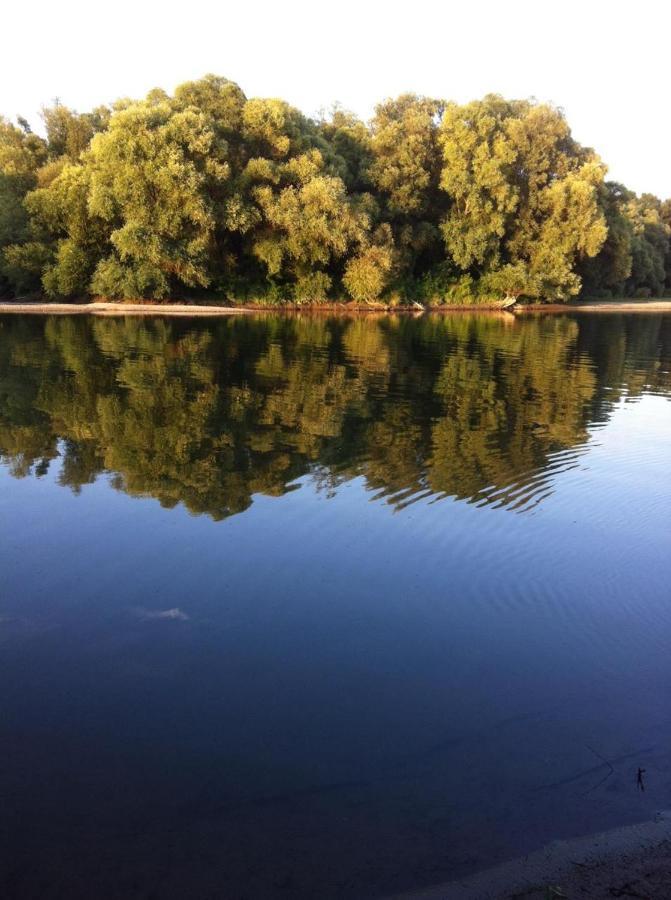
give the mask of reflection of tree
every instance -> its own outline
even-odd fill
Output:
[[[400,506],[424,492],[513,506],[524,494],[542,494],[535,475],[556,455],[585,441],[589,423],[604,419],[623,389],[634,395],[646,388],[668,391],[671,326],[664,317],[534,318],[504,322],[493,317],[466,315],[449,317],[357,319],[303,317],[234,319],[203,326],[156,319],[6,318],[0,324],[0,451],[16,476],[43,474],[57,454],[63,458],[59,481],[77,491],[103,471],[112,473],[115,486],[133,495],[153,496],[168,507],[182,502],[189,510],[219,518],[247,509],[254,493],[281,494],[299,476],[310,471],[326,489],[353,475],[363,475],[370,487]]]
[[[572,358],[578,327],[576,323],[565,318],[537,319],[524,327],[495,332],[480,330],[480,339],[474,344],[460,346],[446,361],[435,386],[443,401],[444,415],[436,424],[433,434],[432,487],[436,490],[465,497],[477,497],[484,487],[500,488],[516,481],[516,476],[542,466],[548,454],[586,440],[586,408],[594,393],[595,378],[588,361]]]

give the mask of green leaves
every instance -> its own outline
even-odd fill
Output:
[[[598,201],[598,189],[605,171],[597,157],[574,142],[562,114],[551,107],[524,101],[508,101],[493,95],[461,107],[452,104],[447,108],[440,130],[444,164],[440,183],[453,202],[441,227],[447,251],[459,266],[480,277],[482,287],[498,291],[498,286],[511,282],[517,294],[561,301],[580,290],[580,279],[574,270],[577,259],[598,254],[608,232]]]
[[[339,178],[317,175],[299,185],[286,187],[277,192],[267,185],[256,190],[255,197],[262,212],[265,227],[254,251],[262,258],[269,259],[267,245],[270,240],[274,244],[273,261],[269,266],[270,274],[278,274],[285,259],[298,271],[303,272],[311,267],[328,265],[332,259],[344,256],[351,244],[360,243],[364,240],[369,226],[368,216],[347,198],[345,184]]]
[[[666,212],[669,201],[662,203],[652,195],[644,194],[640,198],[619,184],[609,181],[599,191],[598,200],[607,228],[607,235],[601,250],[594,259],[585,260],[579,267],[585,285],[584,290],[587,296],[603,297],[624,295],[644,297],[661,294],[671,282],[670,225]]]
[[[137,104],[114,114],[107,132],[94,140],[90,150],[91,185],[89,195],[89,210],[112,227],[108,238],[114,249],[117,263],[115,268],[108,257],[104,270],[95,279],[99,287],[110,283],[150,288],[152,296],[165,297],[173,286],[206,286],[209,282],[207,250],[215,224],[208,192],[208,180],[225,181],[229,174],[225,141],[217,143],[206,114],[191,108],[175,111],[167,101],[159,104]],[[136,270],[134,275],[118,277],[122,269]],[[111,296],[125,296],[117,291]],[[112,280],[109,275],[113,270],[116,274]]]
[[[315,122],[281,99],[247,98],[236,83],[209,75],[177,87],[173,96],[154,88],[143,101],[124,100],[81,115],[57,103],[43,112],[48,140],[34,136],[25,120],[17,127],[0,119],[0,290],[43,290],[53,297],[93,294],[121,298],[196,296],[206,290],[231,299],[306,302],[349,296],[362,303],[385,296],[390,304],[419,298],[431,303],[493,300],[509,294],[543,300],[566,300],[584,288],[599,293],[658,293],[671,281],[671,208],[647,194],[640,198],[620,187],[604,184],[605,169],[596,154],[574,141],[562,112],[549,105],[490,96],[464,105],[408,94],[380,103],[369,126],[339,107]]]
[[[345,287],[355,301],[368,302],[376,300],[382,293],[387,280],[387,274],[391,268],[392,262],[391,254],[387,247],[372,246],[356,257],[348,262],[343,280]]]
[[[439,101],[406,93],[395,100],[388,100],[377,106],[372,125],[372,145],[373,159],[369,169],[370,178],[380,193],[385,197],[387,206],[391,215],[410,215],[421,216],[429,211],[439,176],[440,168],[440,156],[437,139],[437,125],[442,114],[443,104]]]

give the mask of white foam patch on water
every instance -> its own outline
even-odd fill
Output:
[[[177,621],[187,621],[190,617],[178,607],[161,610],[149,610],[140,608],[135,611],[137,616],[144,621],[168,620]]]

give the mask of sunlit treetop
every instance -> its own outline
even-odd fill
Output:
[[[156,87],[142,100],[127,99],[80,114],[56,102],[42,111],[46,138],[33,134],[29,122],[0,120],[0,292],[13,296],[45,293],[50,297],[171,298],[209,296],[232,301],[305,303],[352,299],[359,303],[486,302],[510,295],[533,300],[565,300],[584,291],[595,295],[660,293],[671,286],[670,234],[671,206],[648,194],[640,197],[605,183],[606,168],[594,151],[575,142],[563,113],[551,105],[490,95],[466,105],[407,93],[379,103],[369,124],[337,106],[313,120],[280,98],[249,98],[235,82],[215,74],[179,85],[172,95]]]

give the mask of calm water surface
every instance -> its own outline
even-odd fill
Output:
[[[671,316],[582,315],[517,318],[508,315],[365,319],[261,317],[205,321],[0,316],[0,842],[0,895],[9,898],[366,898],[450,879],[556,839],[643,819],[671,803],[671,477]],[[647,792],[636,792],[637,766],[646,768]]]

